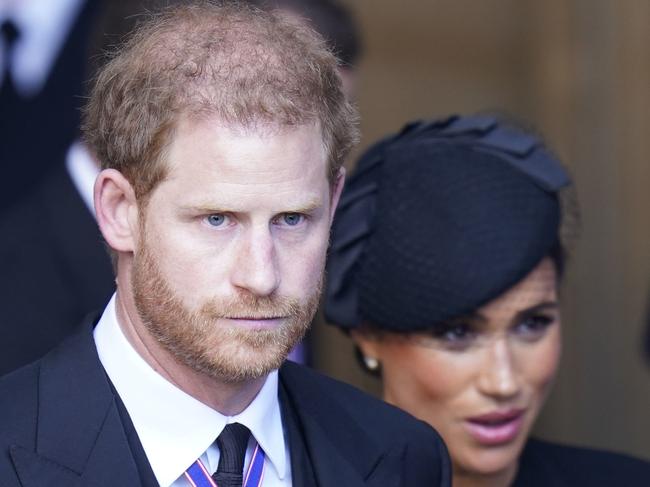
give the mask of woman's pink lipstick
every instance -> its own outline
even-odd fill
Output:
[[[510,410],[496,411],[478,416],[467,418],[465,421],[465,427],[473,438],[479,443],[488,446],[499,445],[513,441],[522,429],[525,409],[510,409]]]

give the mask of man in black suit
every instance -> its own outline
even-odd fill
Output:
[[[448,458],[440,437],[425,424],[362,393],[293,364],[282,364],[290,348],[301,338],[317,306],[330,226],[344,180],[343,160],[356,138],[355,113],[342,93],[334,56],[324,49],[322,39],[299,21],[234,5],[202,2],[160,13],[144,23],[100,73],[85,110],[85,139],[103,167],[95,185],[95,208],[100,229],[113,254],[118,290],[102,313],[42,359],[0,379],[0,485],[8,487],[65,486],[211,485],[228,486],[373,486],[450,485]]]

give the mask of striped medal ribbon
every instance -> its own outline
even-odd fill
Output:
[[[255,447],[249,467],[244,477],[243,483],[243,487],[260,487],[264,476],[265,461],[265,455],[258,443]],[[199,458],[195,463],[190,466],[184,474],[192,487],[218,487],[217,483],[213,480],[211,476]]]

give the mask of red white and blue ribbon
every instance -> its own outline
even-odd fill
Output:
[[[264,476],[265,460],[265,455],[262,449],[256,444],[255,448],[247,471],[243,478],[243,487],[260,487]],[[211,475],[205,467],[202,461],[199,458],[195,463],[190,466],[184,474],[192,487],[218,487],[217,483],[212,479]]]

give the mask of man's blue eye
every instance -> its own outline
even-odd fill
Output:
[[[208,222],[211,226],[215,226],[215,227],[223,225],[225,221],[225,216],[222,214],[212,214],[207,217]]]
[[[302,221],[302,215],[301,215],[297,213],[287,213],[283,215],[283,219],[286,224],[290,226],[294,226],[298,224]]]

